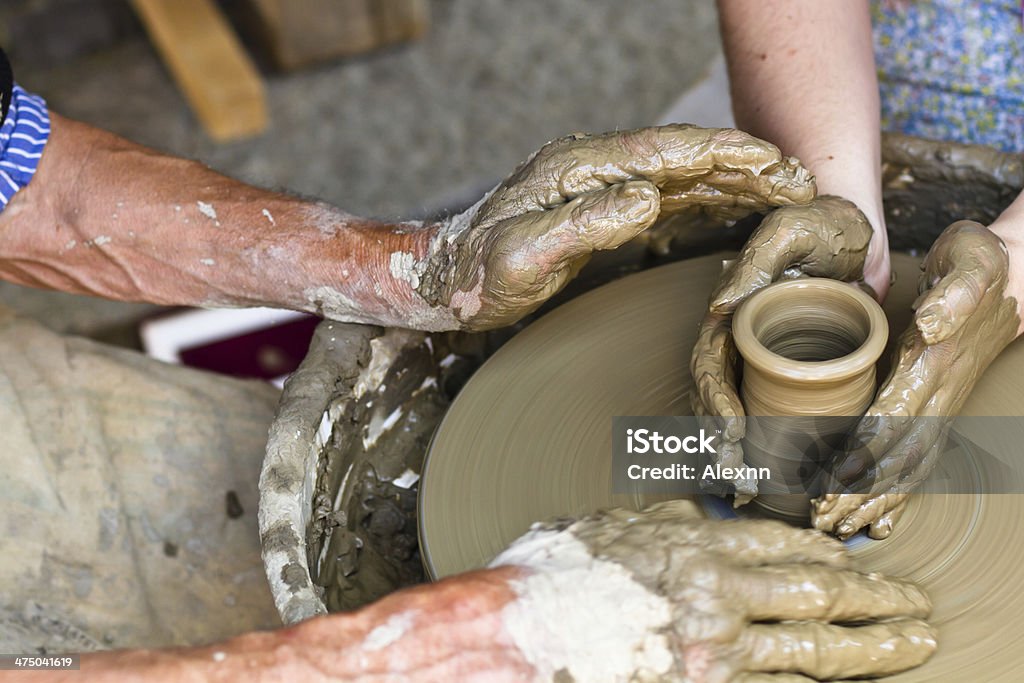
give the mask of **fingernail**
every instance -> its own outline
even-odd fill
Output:
[[[935,309],[935,305],[929,305],[927,309],[918,310],[917,318],[918,328],[923,332],[937,328],[942,318]]]
[[[879,525],[877,524],[872,526],[869,532],[869,536],[873,539],[878,540],[883,540],[891,534],[892,530],[892,524],[887,522]]]

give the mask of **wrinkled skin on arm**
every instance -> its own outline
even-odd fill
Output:
[[[596,250],[616,248],[650,225],[662,213],[706,210],[723,217],[811,201],[815,191],[813,177],[794,160],[784,158],[776,147],[741,132],[679,125],[587,136],[571,136],[548,144],[473,208],[449,219],[430,223],[377,221],[353,216],[335,207],[253,187],[224,176],[196,162],[170,156],[51,112],[51,134],[32,182],[18,192],[0,215],[0,277],[19,284],[128,301],[209,307],[270,306],[307,311],[341,321],[434,331],[489,329],[517,321],[562,287]]]
[[[331,614],[274,631],[247,634],[207,647],[94,653],[83,657],[81,671],[37,671],[40,681],[165,681],[318,681],[340,683],[382,681],[493,683],[571,681],[598,683],[673,681],[688,683],[782,683],[884,675],[920,665],[936,650],[935,632],[924,620],[930,612],[930,599],[913,583],[849,570],[845,547],[819,532],[764,520],[719,521],[694,518],[692,506],[672,500],[641,512],[614,510],[581,519],[536,525],[506,549],[490,567],[399,591],[357,611]]]
[[[732,317],[741,303],[756,292],[777,281],[808,276],[824,277],[862,284],[863,270],[873,229],[855,204],[837,197],[821,196],[808,205],[780,208],[768,215],[747,242],[734,262],[729,265],[714,289],[691,356],[691,370],[695,385],[691,406],[706,429],[723,430],[716,458],[724,467],[744,467],[741,440],[744,436],[744,408],[740,400],[737,379],[738,358],[731,332]],[[730,482],[735,488],[737,506],[744,504],[757,494],[756,480],[737,479]]]
[[[891,373],[856,430],[853,443],[862,444],[840,457],[833,467],[833,478],[826,486],[827,494],[813,502],[812,519],[815,527],[845,539],[866,526],[872,539],[889,536],[905,505],[908,494],[930,474],[943,447],[950,422],[957,415],[980,376],[1001,351],[1015,338],[1020,324],[1017,300],[1007,294],[1009,263],[1008,250],[1000,238],[983,225],[970,221],[960,221],[945,229],[925,259],[913,323],[899,340]]]
[[[775,146],[736,130],[675,125],[596,135],[570,135],[547,144],[475,206],[439,225],[424,256],[410,255],[406,276],[416,293],[431,307],[451,308],[455,325],[470,330],[486,330],[509,324],[536,309],[579,271],[594,251],[613,249],[633,238],[660,217],[695,207],[721,218],[737,218],[774,207],[806,204],[815,194],[814,178],[794,159],[784,157]]]
[[[934,630],[922,620],[930,613],[930,599],[913,583],[849,570],[846,550],[840,543],[816,532],[768,520],[724,521],[686,518],[680,514],[681,503],[673,500],[641,512],[614,510],[563,524],[537,525],[495,561],[498,566],[517,556],[531,572],[516,587],[521,605],[531,605],[531,590],[546,596],[556,595],[563,623],[529,623],[525,629],[510,631],[528,660],[538,669],[539,679],[564,668],[576,680],[586,680],[586,660],[578,664],[572,655],[577,645],[599,661],[604,654],[607,674],[615,660],[613,646],[600,647],[602,629],[582,634],[565,627],[585,602],[590,620],[612,615],[620,639],[634,638],[646,668],[632,670],[624,663],[604,680],[664,680],[715,683],[725,681],[802,681],[887,675],[922,664],[936,648]],[[604,595],[596,581],[622,573],[651,599],[618,582],[611,596]],[[646,633],[630,610],[643,603]],[[513,611],[506,620],[529,617]],[[551,660],[535,661],[549,652]]]

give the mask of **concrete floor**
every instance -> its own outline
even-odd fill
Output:
[[[21,84],[45,96],[53,109],[172,153],[200,159],[216,169],[253,183],[321,198],[363,216],[406,218],[435,214],[471,201],[547,140],[572,131],[600,131],[645,125],[692,112],[698,120],[728,117],[720,96],[723,81],[714,4],[705,0],[648,0],[638,4],[615,0],[432,0],[432,26],[426,38],[414,45],[287,75],[267,75],[272,126],[265,135],[250,141],[218,146],[204,135],[145,38],[141,35],[69,63],[34,71],[32,64],[15,64]],[[131,324],[150,308],[30,292],[3,284],[0,299],[64,331],[119,338],[112,330]],[[678,103],[680,95],[707,80],[698,98]]]

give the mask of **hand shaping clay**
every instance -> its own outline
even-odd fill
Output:
[[[945,439],[949,421],[958,414],[982,373],[1015,337],[1020,324],[1017,301],[1006,294],[1009,264],[1006,247],[994,233],[972,221],[959,221],[942,233],[925,260],[912,324],[900,338],[894,356],[893,369],[853,436],[863,446],[845,455],[834,467],[835,476],[825,496],[815,502],[812,516],[815,527],[847,538],[866,526],[873,538],[887,538],[904,508],[908,494],[922,482],[932,470]],[[839,495],[838,490],[854,491]]]
[[[641,492],[613,494],[610,419],[617,415],[686,415],[694,382],[685,361],[694,346],[705,309],[702,305],[722,275],[722,254],[656,268],[624,278],[571,301],[536,322],[499,349],[465,385],[436,432],[424,467],[420,503],[421,545],[430,575],[437,578],[484,566],[537,520],[562,516],[577,517],[606,507],[641,508],[665,498]],[[945,477],[929,481],[929,495],[912,496],[899,526],[883,544],[856,540],[848,545],[856,569],[907,578],[924,587],[935,604],[931,622],[939,627],[939,649],[924,666],[898,676],[900,682],[975,681],[1015,683],[1024,665],[1024,624],[1018,616],[1024,611],[1024,548],[1006,541],[1017,520],[1024,519],[1024,495],[983,495],[958,493]],[[995,360],[962,410],[971,415],[1024,415],[1024,393],[1018,380],[1024,370],[1024,342],[1012,345]],[[911,321],[920,259],[894,252],[892,262],[898,277],[885,302],[892,343]],[[728,506],[710,495],[686,502],[697,516],[729,514]],[[967,460],[945,462],[952,483],[970,475]],[[748,675],[737,680],[800,680]]]
[[[517,645],[544,679],[564,670],[574,680],[601,682],[636,680],[730,680],[744,672],[798,673],[817,679],[880,676],[919,666],[935,651],[935,633],[923,620],[932,607],[923,591],[909,582],[849,570],[845,548],[823,535],[770,520],[719,521],[691,518],[686,502],[670,501],[641,512],[614,510],[571,522],[537,525],[500,555],[491,566],[518,565],[533,570],[514,586],[518,596],[502,616]]]
[[[595,251],[616,249],[652,225],[659,216],[668,216],[684,210],[704,212],[722,219],[734,219],[774,207],[808,203],[815,194],[814,178],[795,159],[787,158],[773,145],[736,130],[699,128],[687,124],[592,135],[570,135],[547,144],[472,208],[440,224],[426,254],[392,254],[392,272],[434,308],[453,311],[459,326],[471,330],[488,330],[513,323],[533,311],[574,277]]]

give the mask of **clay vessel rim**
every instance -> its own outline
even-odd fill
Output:
[[[849,378],[862,372],[878,360],[888,340],[888,322],[880,305],[864,291],[852,284],[827,278],[802,278],[775,283],[757,292],[740,305],[733,320],[733,337],[737,348],[745,364],[752,365],[762,372],[783,379],[797,380],[801,382],[832,382]],[[758,339],[753,330],[753,315],[762,307],[784,296],[789,296],[793,290],[808,292],[815,290],[824,295],[843,296],[856,303],[868,319],[869,331],[867,339],[854,351],[844,356],[826,361],[803,361],[791,359],[769,350]]]

